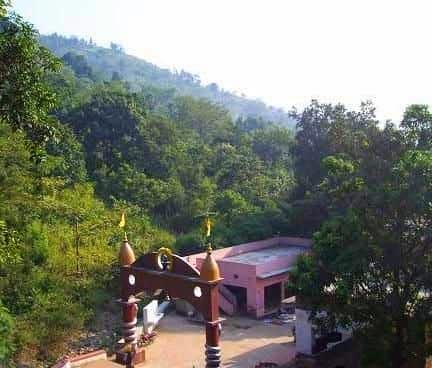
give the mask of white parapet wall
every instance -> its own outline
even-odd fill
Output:
[[[310,319],[310,311],[305,309],[297,308],[296,307],[295,312],[296,319],[295,320],[296,348],[296,352],[301,354],[308,355],[313,355],[313,350],[316,340],[320,336],[316,336],[316,330],[314,325]],[[340,343],[352,337],[352,330],[346,329],[340,327],[335,331],[341,333],[341,340],[337,342],[327,344],[327,350]],[[320,315],[325,315],[325,312],[320,312]]]
[[[143,333],[146,334],[151,333],[155,329],[159,322],[163,318],[165,311],[169,305],[169,301],[162,302],[159,306],[157,300],[153,300],[143,308]]]
[[[311,322],[309,319],[311,313],[307,310],[296,308],[295,313],[296,318],[295,321],[296,349],[297,353],[308,355],[312,355],[312,349],[315,341],[314,340],[313,327]]]

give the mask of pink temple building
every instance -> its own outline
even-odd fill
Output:
[[[311,244],[311,239],[287,237],[276,237],[260,241],[242,244],[213,251],[213,256],[219,266],[221,275],[224,279],[220,288],[220,307],[225,313],[232,315],[237,311],[250,313],[258,318],[274,312],[280,307],[281,302],[285,297],[285,285],[289,278],[289,274],[295,264],[297,257],[301,254],[309,251]],[[184,257],[199,270],[206,256],[205,252]]]

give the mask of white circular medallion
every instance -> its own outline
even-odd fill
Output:
[[[202,291],[200,287],[199,286],[195,286],[197,287],[194,287],[193,292],[195,297],[200,298],[202,295]]]
[[[134,285],[135,283],[135,276],[132,274],[130,274],[128,280],[130,285]]]

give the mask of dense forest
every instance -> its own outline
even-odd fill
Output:
[[[110,48],[99,47],[90,39],[89,41],[75,37],[66,37],[56,34],[39,36],[41,43],[47,47],[59,57],[64,57],[66,64],[71,65],[79,75],[87,75],[94,80],[102,80],[120,79],[127,81],[132,90],[136,91],[147,90],[152,87],[164,90],[165,99],[180,95],[198,98],[205,98],[214,103],[222,106],[230,112],[233,119],[249,117],[260,118],[290,127],[296,124],[287,112],[280,108],[269,106],[257,99],[252,99],[226,91],[215,83],[204,85],[201,81],[199,76],[185,71],[172,71],[164,69],[146,61],[127,54],[120,45],[112,42]],[[93,69],[89,76],[86,63]]]
[[[267,118],[248,116],[236,118],[219,104],[187,95],[187,89],[178,95],[154,85],[133,86],[125,72],[114,63],[108,68],[96,69],[86,53],[76,54],[67,47],[59,59],[40,43],[36,30],[17,15],[7,13],[7,1],[0,2],[0,366],[48,366],[64,353],[67,344],[116,298],[118,275],[117,254],[122,235],[117,225],[122,213],[126,213],[128,234],[137,254],[166,245],[183,255],[202,248],[201,216],[208,211],[216,212],[213,244],[218,247],[280,234],[313,237],[313,252],[300,260],[289,288],[309,301],[315,311],[328,310],[328,319],[316,322],[326,329],[338,324],[352,327],[364,347],[364,366],[401,367],[407,362],[423,361],[429,350],[426,337],[431,316],[432,256],[432,114],[426,105],[409,106],[400,125],[387,123],[383,128],[375,118],[373,104],[363,103],[358,111],[314,101],[302,112],[292,112],[289,117],[298,124],[295,132]],[[51,38],[64,44],[76,42],[57,36]],[[113,72],[110,78],[99,76],[100,70]],[[126,58],[115,46],[110,52]],[[93,53],[100,49],[86,45]]]

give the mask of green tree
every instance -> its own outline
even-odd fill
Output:
[[[432,114],[430,111],[429,106],[425,105],[411,105],[406,109],[401,125],[404,131],[406,136],[412,145],[420,149],[431,149],[432,145]]]
[[[364,155],[368,152],[367,147],[372,145],[379,150],[385,148],[373,143],[381,138],[374,112],[374,106],[370,103],[363,103],[359,111],[349,110],[343,105],[322,104],[317,101],[313,101],[302,113],[293,113],[292,115],[297,121],[297,131],[294,144],[292,149],[296,187],[290,197],[290,202],[286,210],[291,220],[291,232],[310,236],[328,216],[327,206],[320,193],[316,191],[317,187],[322,181],[326,174],[326,169],[322,162],[326,156],[341,154],[352,160],[366,160]],[[388,145],[392,143],[384,142]],[[372,160],[372,164],[377,162]]]
[[[425,327],[431,321],[432,256],[431,228],[432,222],[432,155],[430,151],[412,150],[405,140],[405,131],[399,132],[390,125],[380,133],[381,139],[371,139],[357,159],[351,159],[346,155],[329,156],[322,161],[326,173],[318,189],[328,211],[328,219],[313,236],[313,252],[300,260],[293,278],[294,289],[300,295],[307,298],[314,311],[327,310],[329,314],[323,325],[329,327],[339,324],[352,327],[357,336],[364,337],[365,363],[374,363],[380,366],[398,368],[422,359],[426,356],[427,347],[424,339]]]
[[[11,6],[11,4],[10,0],[0,0],[0,17],[5,17],[7,14],[7,8]]]
[[[371,131],[376,131],[378,123],[375,117],[373,104],[367,103],[362,104],[360,111],[352,111],[341,105],[321,104],[314,100],[301,114],[295,112],[291,115],[297,120],[296,145],[292,148],[295,159],[295,166],[296,180],[301,191],[300,197],[320,183],[325,174],[325,169],[322,165],[322,159],[332,154],[343,153],[355,159],[362,151],[363,147],[367,145]]]
[[[292,150],[294,143],[294,138],[291,131],[287,130],[287,129],[275,126],[269,126],[264,129],[259,129],[254,131],[252,137],[252,147],[254,151],[260,158],[271,166],[279,165],[287,169],[287,170],[291,168],[291,155],[290,151]]]
[[[208,142],[221,141],[228,141],[233,138],[234,132],[234,125],[228,113],[220,106],[209,102],[203,99],[198,100],[188,96],[183,96],[177,98],[171,112],[171,117],[185,128],[193,131]]]
[[[55,130],[49,115],[50,110],[55,106],[55,95],[49,88],[45,80],[45,72],[58,70],[60,63],[58,59],[53,56],[49,50],[39,44],[36,32],[32,25],[22,20],[18,15],[13,14],[8,17],[2,16],[0,26],[0,118],[14,129],[24,131],[36,149],[44,145],[47,140],[54,135]],[[2,13],[6,2],[2,2]]]
[[[143,112],[136,104],[134,98],[123,91],[111,90],[103,88],[92,95],[90,101],[71,111],[64,119],[69,122],[73,130],[82,143],[86,157],[87,170],[96,182],[98,191],[107,198],[110,194],[106,178],[121,167],[123,161],[132,163],[136,157],[137,142],[140,138],[139,131],[139,126],[143,119]]]
[[[87,62],[84,56],[73,52],[68,52],[62,57],[62,61],[67,65],[70,66],[75,73],[77,77],[83,77],[88,78],[94,81],[97,79],[93,70]]]

